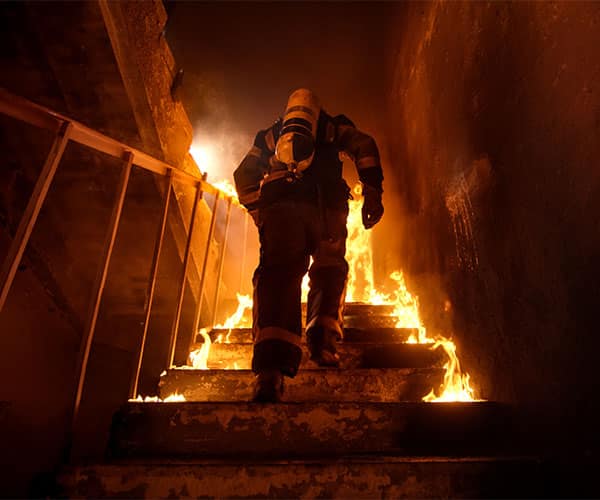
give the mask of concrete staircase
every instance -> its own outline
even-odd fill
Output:
[[[404,344],[411,331],[392,328],[386,307],[351,304],[346,308],[348,331],[340,350],[343,367],[338,370],[317,368],[305,355],[298,377],[286,383],[285,404],[250,404],[253,376],[249,369],[251,354],[250,330],[232,330],[228,343],[213,344],[207,370],[169,370],[160,378],[159,393],[162,398],[176,392],[186,397],[186,403],[128,403],[115,415],[106,464],[70,466],[59,477],[60,494],[71,497],[247,497],[294,498],[332,497],[341,498],[492,497],[529,497],[542,495],[542,465],[535,459],[511,455],[511,409],[494,402],[458,403],[422,403],[422,397],[442,382],[444,354],[427,346]],[[240,370],[221,369],[235,362]],[[222,332],[212,331],[214,340]]]

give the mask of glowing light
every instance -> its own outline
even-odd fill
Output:
[[[406,343],[417,344],[429,344],[431,349],[443,348],[448,360],[444,366],[445,374],[437,395],[433,388],[422,400],[428,402],[475,401],[475,392],[470,385],[470,376],[462,371],[454,342],[439,335],[428,337],[427,330],[420,317],[418,297],[411,294],[406,285],[403,273],[399,271],[392,272],[388,280],[393,284],[390,291],[383,292],[375,287],[374,280],[371,232],[363,229],[361,209],[362,207],[361,188],[359,184],[353,189],[354,199],[349,202],[348,235],[346,258],[350,269],[345,302],[359,302],[377,305],[392,305],[396,328],[407,328],[416,329],[417,333],[410,336]],[[253,307],[251,297],[238,294],[238,308],[224,323],[214,328],[230,330],[224,340],[221,333],[214,343],[228,342],[232,328],[251,327],[251,319],[244,313]],[[199,332],[205,341],[203,345],[190,353],[191,366],[175,367],[179,369],[207,369],[211,345],[210,338],[204,329]],[[236,192],[230,182],[223,181],[213,184],[230,196]],[[197,152],[199,165],[209,162],[209,155],[200,148]],[[309,290],[307,274],[302,280],[302,297],[305,302]],[[237,362],[225,369],[238,369]],[[448,301],[444,308],[447,312],[451,306]]]
[[[462,373],[454,342],[439,335],[430,338],[420,316],[418,297],[411,294],[406,285],[403,273],[399,271],[394,272],[388,277],[394,285],[392,291],[387,293],[377,290],[374,284],[371,232],[363,229],[362,222],[362,192],[359,185],[353,189],[354,200],[349,201],[348,237],[346,257],[350,270],[346,298],[346,302],[361,302],[379,305],[394,305],[392,316],[396,319],[395,328],[412,328],[417,330],[417,334],[412,334],[406,342],[412,344],[430,344],[433,350],[442,347],[448,359],[444,366],[445,372],[438,396],[433,389],[422,401],[430,402],[475,401],[475,392],[470,385],[470,378],[468,374]],[[445,311],[449,310],[451,303],[447,302],[444,307]]]
[[[176,392],[171,394],[164,399],[162,399],[157,396],[149,396],[143,397],[140,395],[137,396],[137,398],[127,400],[130,402],[143,403],[162,403],[185,402],[186,398],[182,395]]]
[[[210,351],[211,347],[211,341],[210,337],[207,332],[204,328],[199,331],[199,334],[204,338],[204,343],[197,349],[191,352],[190,352],[189,356],[193,369],[207,370],[208,368],[207,364]]]
[[[200,169],[200,170],[204,172],[209,171],[214,163],[215,157],[214,153],[211,148],[205,145],[201,145],[195,142],[190,146],[189,152],[192,157]]]
[[[353,190],[354,200],[349,201],[349,213],[347,221],[348,236],[345,257],[349,265],[349,274],[345,302],[361,302],[379,304],[384,303],[383,298],[377,296],[373,281],[373,266],[371,244],[371,233],[363,229],[361,212],[362,188],[359,183]]]
[[[309,283],[310,282],[309,277],[307,272],[303,277],[301,284],[301,302],[306,303],[308,299],[308,294],[310,290]],[[309,268],[312,263],[312,256],[310,259]]]
[[[226,195],[232,198],[234,203],[239,205],[239,201],[237,196],[237,192],[235,188],[231,182],[227,180],[222,180],[215,182],[210,182],[214,187],[218,189]]]
[[[225,329],[230,331],[235,328],[247,328],[252,326],[251,324],[252,320],[250,316],[245,313],[252,310],[253,302],[252,298],[248,295],[244,295],[237,293],[238,306],[235,312],[221,324],[215,326],[214,329]],[[218,338],[215,342],[219,342]],[[224,341],[227,342],[228,338]]]
[[[444,367],[445,371],[444,380],[441,389],[441,394],[437,397],[433,389],[423,399],[423,401],[430,402],[453,402],[458,401],[462,402],[477,401],[473,389],[470,385],[470,375],[461,373],[460,364],[456,352],[456,346],[451,340],[445,339],[439,339],[433,344],[432,349],[435,349],[440,346],[444,349],[448,357],[448,360]]]

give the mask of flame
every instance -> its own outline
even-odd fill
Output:
[[[395,284],[390,294],[375,289],[371,240],[371,232],[363,229],[362,222],[362,190],[360,184],[353,189],[354,199],[349,202],[348,231],[348,240],[346,256],[350,270],[346,298],[346,302],[362,302],[379,305],[394,305],[393,315],[396,319],[395,328],[412,328],[417,330],[417,334],[412,334],[406,342],[413,344],[430,344],[432,350],[442,347],[448,359],[444,366],[445,372],[444,379],[437,396],[433,389],[422,400],[428,402],[475,401],[475,391],[470,385],[470,378],[468,374],[462,373],[454,342],[439,335],[432,338],[428,336],[427,330],[420,317],[418,297],[411,294],[406,285],[403,273],[395,270],[388,278]],[[445,308],[451,307],[446,303]]]
[[[153,403],[162,403],[181,402],[185,402],[186,400],[185,396],[176,392],[171,394],[164,399],[162,399],[157,396],[149,396],[143,397],[140,395],[137,396],[137,398],[127,400],[130,402]]]
[[[244,295],[237,293],[238,306],[235,312],[221,324],[215,326],[214,329],[224,329],[229,330],[228,337],[231,329],[238,328],[247,328],[251,327],[251,319],[245,314],[247,310],[251,310],[253,305],[253,301],[251,297],[247,295]],[[219,338],[214,342],[220,342]],[[228,342],[228,338],[226,338],[224,342]]]
[[[347,223],[348,235],[345,257],[349,265],[350,272],[349,274],[345,302],[362,302],[376,304],[385,303],[384,297],[380,297],[374,286],[373,277],[373,262],[371,246],[371,233],[363,229],[361,209],[362,205],[359,200],[362,196],[362,186],[358,184],[353,188],[354,199],[349,201],[349,211]]]
[[[223,329],[229,331],[224,338],[223,332],[219,334],[213,343],[206,329],[202,328],[198,333],[203,337],[204,341],[202,345],[189,353],[189,364],[172,368],[182,370],[191,369],[208,370],[208,361],[212,345],[214,343],[230,343],[229,339],[232,329],[237,328],[242,328],[251,326],[248,319],[245,314],[247,310],[252,308],[253,300],[247,295],[237,294],[238,304],[237,310],[223,323],[214,327],[216,329]],[[232,366],[225,366],[224,369],[240,369],[235,361]]]
[[[308,299],[308,294],[310,290],[309,284],[310,280],[307,272],[303,277],[301,284],[301,302],[306,303]],[[312,263],[312,256],[310,259],[309,268]]]
[[[221,180],[214,182],[210,182],[210,184],[222,192],[227,196],[231,197],[234,203],[239,205],[239,201],[238,197],[237,192],[233,184],[229,181],[224,179],[225,180]]]
[[[476,401],[474,391],[470,385],[470,378],[468,374],[463,374],[461,370],[459,361],[456,352],[456,345],[450,340],[441,338],[435,341],[431,349],[435,349],[440,346],[444,349],[448,357],[448,360],[444,367],[446,371],[444,377],[441,394],[437,397],[433,389],[422,400],[426,402],[454,402],[458,401],[463,402]]]
[[[198,333],[204,338],[204,342],[199,348],[194,350],[190,352],[189,356],[193,369],[208,370],[207,364],[208,358],[210,352],[211,344],[211,340],[205,328],[202,328]]]
[[[388,277],[394,285],[391,292],[382,292],[375,287],[374,280],[371,232],[363,229],[362,222],[362,187],[359,183],[353,188],[354,199],[349,201],[348,230],[348,242],[345,256],[350,269],[345,302],[360,302],[377,305],[394,305],[392,316],[396,319],[395,328],[412,328],[417,330],[417,334],[412,334],[406,342],[413,344],[430,344],[432,349],[442,348],[449,359],[444,366],[445,372],[444,378],[437,397],[433,388],[422,400],[428,402],[475,401],[475,391],[470,385],[470,376],[462,372],[456,350],[456,346],[452,340],[439,335],[430,338],[420,316],[418,297],[409,293],[402,271],[395,271]],[[250,326],[244,314],[246,310],[252,307],[252,298],[238,294],[238,310],[222,324],[215,327],[230,330],[225,340],[227,343],[231,329]],[[206,369],[211,343],[206,332],[200,331],[206,342],[198,349],[189,353],[194,368]],[[205,166],[210,163],[209,151],[198,146],[193,146],[189,151],[200,166]],[[236,190],[228,180],[211,183],[238,203]],[[309,278],[306,274],[302,281],[302,300],[306,301],[309,289]],[[224,341],[221,334],[214,343]],[[232,368],[237,369],[235,361]],[[450,306],[446,303],[445,308]]]

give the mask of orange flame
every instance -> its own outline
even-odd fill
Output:
[[[371,232],[363,229],[362,222],[362,186],[358,184],[353,188],[354,199],[349,202],[348,229],[348,238],[346,256],[350,269],[345,302],[362,302],[377,305],[394,305],[395,328],[415,328],[418,333],[409,337],[407,343],[431,344],[431,349],[443,348],[448,358],[445,368],[445,373],[438,397],[433,389],[422,400],[428,402],[475,401],[475,393],[470,384],[469,374],[462,373],[454,342],[439,335],[434,338],[429,337],[426,329],[420,317],[418,297],[409,293],[402,271],[395,271],[388,277],[396,284],[391,293],[385,293],[376,289],[374,282],[373,262],[371,240]],[[238,295],[239,309],[218,328],[230,329],[250,326],[244,315],[245,310],[252,307],[252,301],[249,297]],[[198,364],[201,369],[205,369],[210,349],[210,340],[204,331],[205,343],[201,348],[189,354],[194,365]],[[212,184],[230,196],[234,196],[237,202],[237,194],[230,181],[219,181]],[[207,152],[197,148],[190,151],[199,164],[207,162]],[[307,274],[302,280],[302,298],[305,302],[309,290]],[[215,342],[223,341],[221,335]],[[228,342],[229,333],[224,341]],[[235,362],[233,368],[238,368]]]
[[[199,331],[199,334],[204,338],[204,343],[198,348],[190,352],[189,356],[193,369],[207,370],[208,368],[207,364],[211,346],[211,339],[207,332],[204,328]]]
[[[176,392],[171,394],[164,399],[162,399],[157,396],[149,396],[143,397],[140,395],[137,396],[137,398],[127,400],[130,402],[153,403],[162,403],[181,402],[185,402],[186,400],[185,396]]]
[[[371,241],[371,232],[363,229],[360,198],[362,193],[360,185],[353,189],[355,199],[350,201],[350,209],[348,219],[348,240],[346,257],[350,270],[346,302],[357,301],[373,304],[389,304],[394,305],[393,315],[396,319],[395,328],[415,328],[418,333],[409,337],[407,343],[431,344],[431,349],[443,348],[448,358],[444,367],[445,373],[438,397],[433,389],[422,400],[428,402],[475,401],[474,390],[470,385],[470,376],[462,372],[456,350],[456,346],[453,341],[438,335],[433,338],[429,337],[426,329],[420,317],[418,297],[410,294],[401,271],[395,271],[388,277],[396,284],[391,293],[384,293],[376,289],[374,282],[373,263]]]
[[[239,205],[239,201],[236,189],[230,181],[226,180],[221,180],[219,181],[209,183],[227,196],[232,198],[233,202]]]
[[[238,306],[235,312],[221,324],[215,326],[214,329],[225,329],[230,331],[235,328],[247,328],[251,327],[251,318],[246,313],[246,311],[251,310],[253,305],[253,301],[251,297],[247,295],[244,295],[237,293]],[[229,341],[226,337],[225,342]]]

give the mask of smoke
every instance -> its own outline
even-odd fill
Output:
[[[190,152],[202,172],[208,172],[208,182],[223,180],[232,181],[233,172],[252,145],[253,138],[252,134],[241,132],[231,123],[223,122],[218,129],[210,129],[201,122],[196,122],[194,137]]]
[[[219,75],[199,74],[191,74],[186,85],[186,91],[185,95],[186,107],[193,118],[194,136],[190,152],[202,172],[208,173],[209,182],[224,180],[232,181],[233,172],[252,145],[254,137],[254,132],[248,129],[247,125],[235,118],[231,102],[226,96],[220,81]]]

